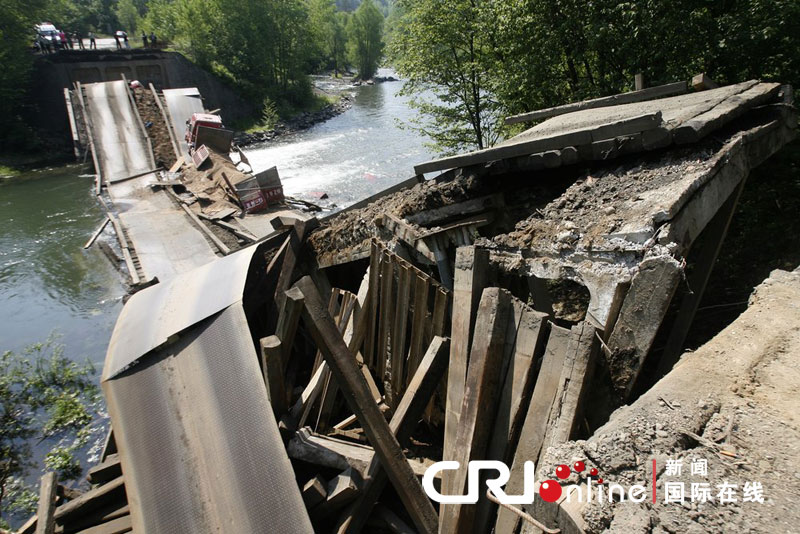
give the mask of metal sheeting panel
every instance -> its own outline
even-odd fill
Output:
[[[245,284],[253,255],[261,246],[254,245],[143,290],[133,295],[124,307],[118,319],[111,337],[103,371],[103,380],[109,379],[126,369],[147,353],[166,342],[170,336],[179,332],[242,299]]]
[[[124,81],[115,81],[84,85],[88,109],[92,123],[94,140],[102,176],[108,182],[112,183],[151,170],[154,166],[151,153],[137,119],[128,94],[128,89]]]
[[[192,113],[201,113],[205,111],[200,93],[197,88],[182,88],[178,89],[164,89],[163,93],[172,124],[172,127],[179,144],[179,146],[184,156],[188,156],[188,146],[185,140],[186,121],[191,118]]]
[[[114,378],[103,383],[123,469],[135,532],[174,534],[279,532],[288,534],[313,532],[270,406],[242,306],[239,302],[185,331],[177,342],[157,351],[145,362]]]

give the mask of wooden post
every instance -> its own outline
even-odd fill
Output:
[[[382,256],[381,273],[381,277],[379,330],[376,369],[379,383],[384,383],[387,362],[391,328],[393,324],[393,270],[394,264],[392,256],[388,251],[384,251]],[[389,396],[387,391],[387,401]]]
[[[432,342],[412,379],[389,424],[390,428],[401,445],[405,445],[436,388],[447,365],[449,341],[437,336]],[[356,534],[363,528],[372,508],[380,496],[388,479],[386,473],[378,459],[373,457],[368,468],[365,486],[357,501],[343,514],[334,532]]]
[[[327,497],[326,483],[320,476],[316,476],[311,479],[303,486],[302,495],[304,503],[308,511],[310,511],[315,507],[324,501]]]
[[[38,507],[36,529],[35,534],[54,534],[55,530],[55,513],[57,489],[57,476],[55,472],[49,472],[42,476],[40,486],[40,493]]]
[[[448,372],[445,418],[445,431],[443,449],[443,460],[451,460],[455,458],[456,436],[459,424],[459,416],[465,392],[464,388],[467,372],[469,350],[479,301],[488,278],[489,255],[487,250],[474,247],[461,247],[456,251],[455,272],[453,295],[453,310],[451,328],[450,362]],[[452,493],[451,488],[452,472],[448,471],[444,474],[442,486],[446,493]]]
[[[329,365],[351,409],[357,417],[399,496],[418,529],[423,532],[435,532],[438,522],[437,514],[406,459],[400,446],[372,396],[371,392],[354,359],[326,308],[311,278],[306,275],[297,284],[305,297],[305,306],[303,315],[306,325]]]
[[[373,240],[370,245],[371,251],[370,256],[368,296],[366,300],[366,316],[368,320],[366,324],[366,335],[364,351],[364,358],[367,365],[371,367],[375,366],[376,323],[375,319],[378,315],[379,309],[379,295],[381,268],[381,254],[376,241]]]
[[[291,353],[291,351],[302,311],[303,305],[303,297],[301,292],[295,288],[291,288],[285,292],[286,299],[283,307],[280,311],[275,334],[280,340],[282,344],[281,361],[281,369],[285,372]]]
[[[512,316],[510,292],[497,288],[486,288],[481,298],[475,322],[475,331],[471,351],[468,371],[458,423],[458,430],[452,460],[459,461],[460,468],[454,472],[448,494],[464,494],[467,486],[467,465],[470,460],[483,459],[492,429],[492,424],[502,381],[502,361],[504,356],[507,325]],[[466,533],[471,531],[475,507],[456,504],[445,504],[441,506],[439,532],[443,534]]]
[[[270,403],[277,420],[287,411],[287,405],[288,399],[285,387],[281,362],[283,349],[281,340],[278,336],[274,335],[260,339],[260,344],[262,359],[262,369]]]
[[[411,378],[419,365],[424,341],[425,325],[428,314],[428,282],[425,276],[415,275],[413,312],[411,337],[408,361],[408,377]]]
[[[645,83],[644,76],[642,73],[639,73],[635,74],[635,90],[638,91],[645,89]]]

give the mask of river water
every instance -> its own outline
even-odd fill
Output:
[[[105,216],[93,195],[94,177],[84,174],[92,169],[78,165],[36,171],[0,181],[0,351],[10,350],[17,351],[32,343],[43,341],[52,333],[59,335],[69,357],[82,361],[88,358],[101,368],[112,328],[121,308],[124,289],[119,275],[96,246],[84,251],[82,246]]]
[[[255,171],[277,166],[286,194],[313,201],[324,193],[328,195],[329,201],[342,208],[414,175],[413,166],[436,156],[425,144],[426,140],[415,131],[402,128],[401,124],[409,122],[416,112],[408,107],[408,98],[398,94],[403,82],[386,82],[357,88],[352,108],[344,113],[304,131],[264,146],[252,146],[245,151]],[[390,69],[380,69],[378,76],[394,75]]]
[[[124,289],[120,276],[96,246],[84,251],[82,246],[103,219],[103,214],[93,194],[93,178],[85,166],[71,165],[58,168],[37,171],[0,181],[0,350],[19,350],[29,344],[45,340],[52,331],[58,333],[69,357],[81,360],[88,358],[101,367],[113,326],[121,309]],[[413,165],[433,156],[416,132],[400,128],[398,121],[408,121],[415,113],[408,107],[406,98],[398,95],[402,82],[388,82],[351,89],[355,98],[352,109],[330,120],[268,146],[254,147],[246,151],[256,171],[277,165],[287,194],[312,199],[324,192],[341,208],[413,175]]]

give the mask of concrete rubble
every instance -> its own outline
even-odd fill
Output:
[[[113,429],[100,463],[92,472],[93,490],[50,511],[62,532],[249,532],[281,525],[280,532],[566,532],[789,531],[797,521],[775,471],[798,460],[796,416],[791,408],[796,387],[777,378],[797,371],[790,355],[798,349],[797,273],[776,272],[755,291],[749,310],[698,352],[682,356],[686,338],[749,171],[795,138],[797,122],[791,87],[753,81],[712,89],[706,77],[694,84],[679,83],[508,119],[512,122],[547,119],[493,148],[419,164],[414,179],[320,220],[284,207],[255,223],[234,216],[221,226],[196,204],[226,208],[221,189],[183,209],[196,212],[229,247],[213,251],[202,233],[175,245],[175,251],[197,249],[197,265],[172,263],[158,272],[158,282],[132,295],[113,333],[103,378]],[[551,486],[537,484],[533,504],[501,506],[481,493],[476,504],[440,504],[428,498],[420,479],[438,460],[498,460],[511,468],[506,493],[522,494],[526,461],[535,462],[538,482],[562,480],[558,469],[572,465],[561,485],[576,484],[551,500]],[[178,209],[183,192],[203,193],[191,183],[208,178],[179,163],[160,189],[110,180],[103,185],[120,216],[113,226],[127,236],[144,281],[152,277],[164,228],[150,234],[134,214],[149,202],[176,219],[170,233],[189,223]],[[698,457],[708,458],[709,482],[759,476],[774,498],[763,510],[740,505],[664,503],[667,459]],[[582,503],[565,500],[580,487],[643,484],[652,479],[658,502]],[[468,487],[467,471],[442,470],[432,479],[440,494],[464,494]],[[182,156],[165,119],[149,159]],[[646,365],[660,370],[661,380],[649,388],[642,372]],[[105,140],[87,134],[102,162]],[[792,446],[778,443],[777,429],[793,434]],[[770,330],[762,323],[765,313],[782,318]],[[223,159],[213,163],[235,173],[238,165]],[[90,97],[88,122],[100,120]],[[150,209],[151,226],[164,224]],[[34,532],[35,518],[19,532]],[[660,331],[666,346],[654,347]],[[444,171],[428,180],[421,174]]]

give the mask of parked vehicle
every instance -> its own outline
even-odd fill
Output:
[[[54,51],[63,47],[60,36],[60,32],[52,23],[44,22],[35,26],[36,36],[34,44],[34,47],[41,51],[48,48]]]

